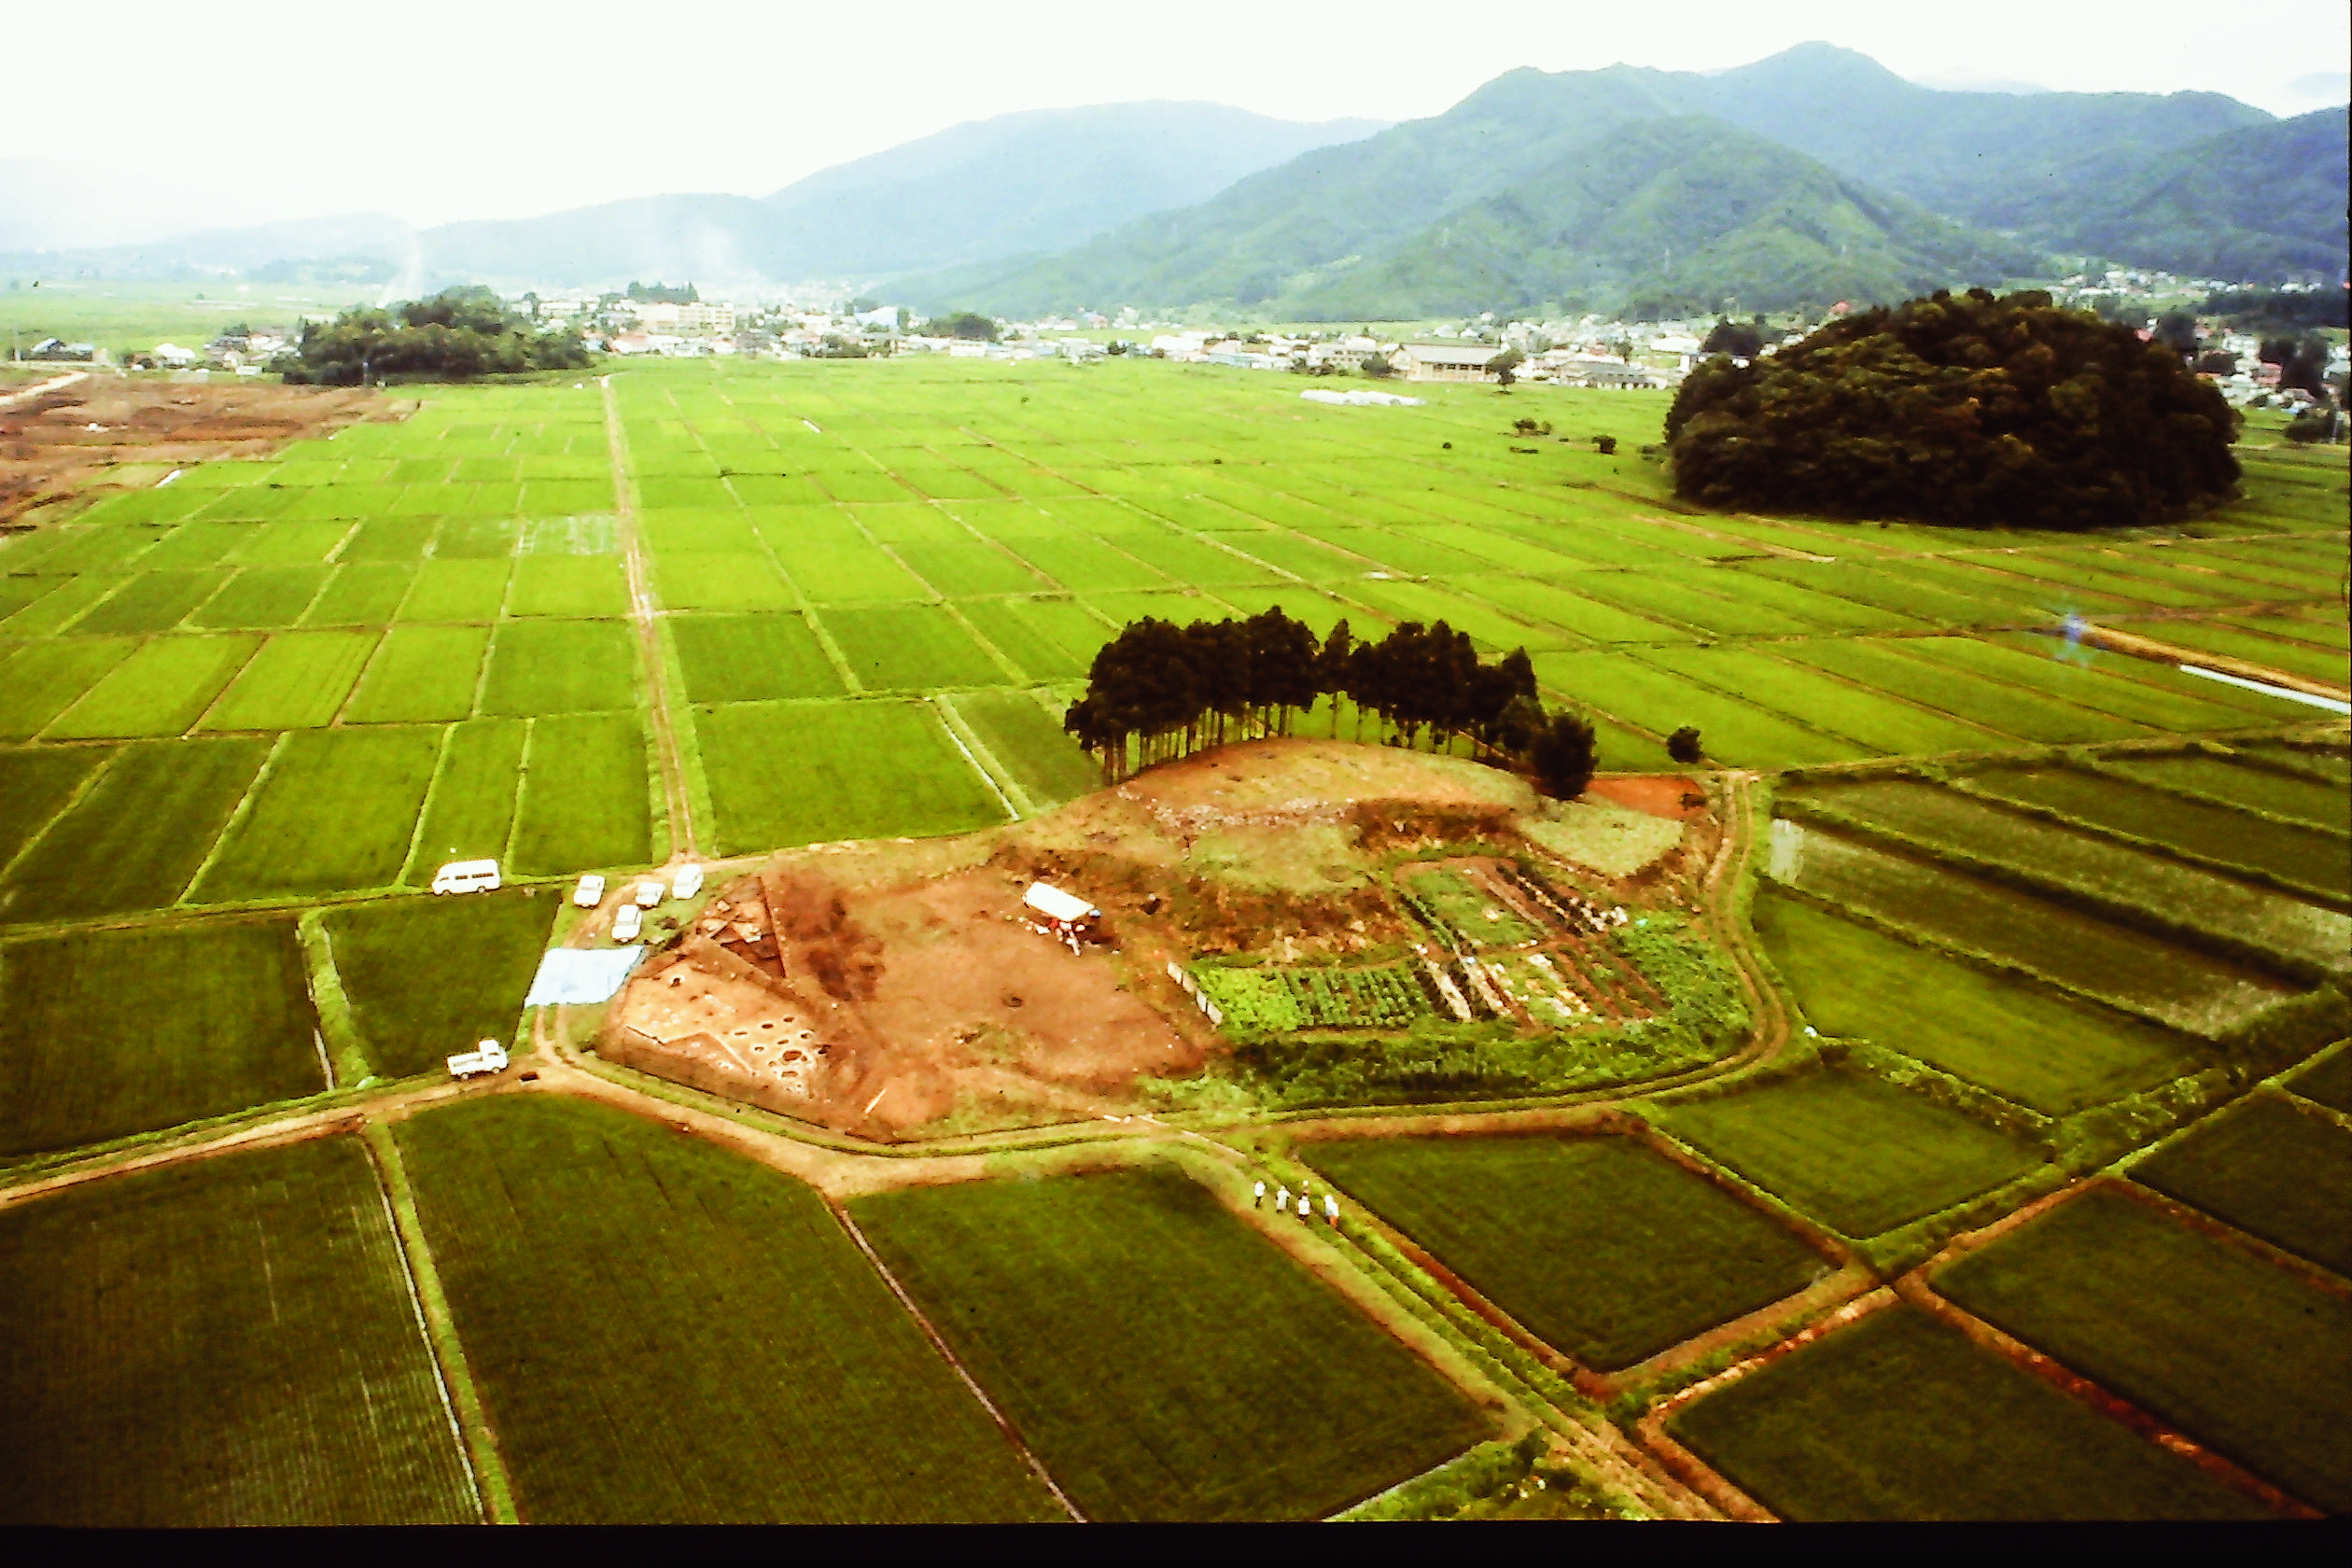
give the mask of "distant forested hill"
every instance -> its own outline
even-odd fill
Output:
[[[1588,72],[1510,71],[1444,114],[1304,156],[1245,179],[1196,208],[1155,214],[1064,255],[1020,265],[968,268],[906,281],[917,299],[1021,313],[1071,306],[1222,304],[1305,318],[1444,314],[1491,285],[1478,309],[1554,301],[1607,308],[1667,298],[1767,309],[1832,295],[1890,301],[1929,286],[1997,280],[2037,267],[2041,250],[2099,253],[2119,233],[2134,239],[2134,262],[2195,273],[2207,260],[2243,259],[2252,279],[2311,265],[2267,237],[2339,224],[2345,203],[2340,138],[2332,165],[2261,111],[2217,94],[1946,92],[1907,82],[1856,53],[1816,43],[1715,77],[1617,66]],[[2275,192],[2295,217],[2247,215],[2179,173],[2226,150],[2239,184]],[[1698,116],[1752,133],[1741,144],[1684,131],[1622,139],[1631,128]],[[2161,189],[2166,219],[2127,234],[2132,192]],[[1652,155],[1678,146],[1695,161],[1687,171],[1665,168]],[[1614,191],[1622,208],[1594,204]]]
[[[2068,209],[2037,213],[2029,231],[2053,245],[2104,255],[2123,262],[2223,279],[2274,279],[2300,272],[2341,278],[2347,258],[2347,189],[2352,187],[2352,156],[2347,155],[2347,112],[2335,108],[2224,133],[2169,153],[2131,175],[2084,193]]]
[[[1701,116],[1628,123],[1584,142],[1507,187],[1360,256],[1278,278],[1273,293],[1252,302],[1278,316],[1309,320],[1391,319],[1519,308],[1619,309],[1653,316],[1711,310],[1732,301],[1744,309],[1901,298],[1975,278],[2006,276],[2035,265],[2037,252],[1935,217],[1910,201],[1872,190],[1783,147]],[[990,297],[1015,313],[1046,308],[1086,286],[1082,267],[1046,263]],[[1130,289],[1184,290],[1183,275],[1168,266],[1125,279]],[[1246,241],[1216,275],[1246,284],[1253,276]]]

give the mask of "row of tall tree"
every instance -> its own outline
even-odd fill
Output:
[[[1340,696],[1353,704],[1358,740],[1367,715],[1379,718],[1408,748],[1427,737],[1434,749],[1466,735],[1481,756],[1506,758],[1529,766],[1546,791],[1566,799],[1581,793],[1597,762],[1591,725],[1577,713],[1546,713],[1525,649],[1481,662],[1468,635],[1440,623],[1403,623],[1377,641],[1358,640],[1344,619],[1320,640],[1309,626],[1274,607],[1253,617],[1182,624],[1152,618],[1131,623],[1096,654],[1086,693],[1066,713],[1065,727],[1099,763],[1108,784],[1129,771],[1237,738],[1290,734],[1298,716],[1328,698],[1332,734],[1337,734]]]
[[[297,348],[272,363],[288,384],[346,386],[413,381],[465,381],[486,375],[586,368],[592,360],[578,334],[567,329],[543,331],[483,286],[466,286],[385,309],[358,308],[343,312],[331,323],[307,325]]]

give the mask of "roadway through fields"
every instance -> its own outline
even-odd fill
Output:
[[[623,550],[630,603],[630,616],[638,632],[646,672],[650,711],[659,757],[670,831],[670,859],[699,857],[687,775],[672,715],[658,621],[637,525],[623,425],[609,374],[599,378],[609,454],[617,533]]]

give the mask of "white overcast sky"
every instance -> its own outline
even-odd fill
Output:
[[[1206,99],[1295,119],[1435,115],[1506,68],[1584,69],[1621,62],[1669,69],[1720,70],[1819,37],[1863,52],[1911,79],[2028,81],[2057,90],[2219,91],[2282,115],[2344,102],[2352,14],[2344,0],[2144,0],[2126,6],[1993,0],[1939,7],[1891,0],[1194,0],[1148,7],[1116,0],[878,0],[815,5],[796,1],[417,0],[363,6],[338,0],[21,0],[7,24],[13,75],[61,85],[12,117],[7,156],[133,171],[186,197],[204,195],[228,222],[371,209],[424,223],[531,214],[653,191],[721,190],[762,195],[812,171],[969,120],[1020,109],[1148,99]]]

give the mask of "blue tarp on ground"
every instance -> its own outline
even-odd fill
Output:
[[[604,949],[554,949],[545,953],[524,1005],[602,1003],[616,993],[638,962],[645,949],[641,945]]]

